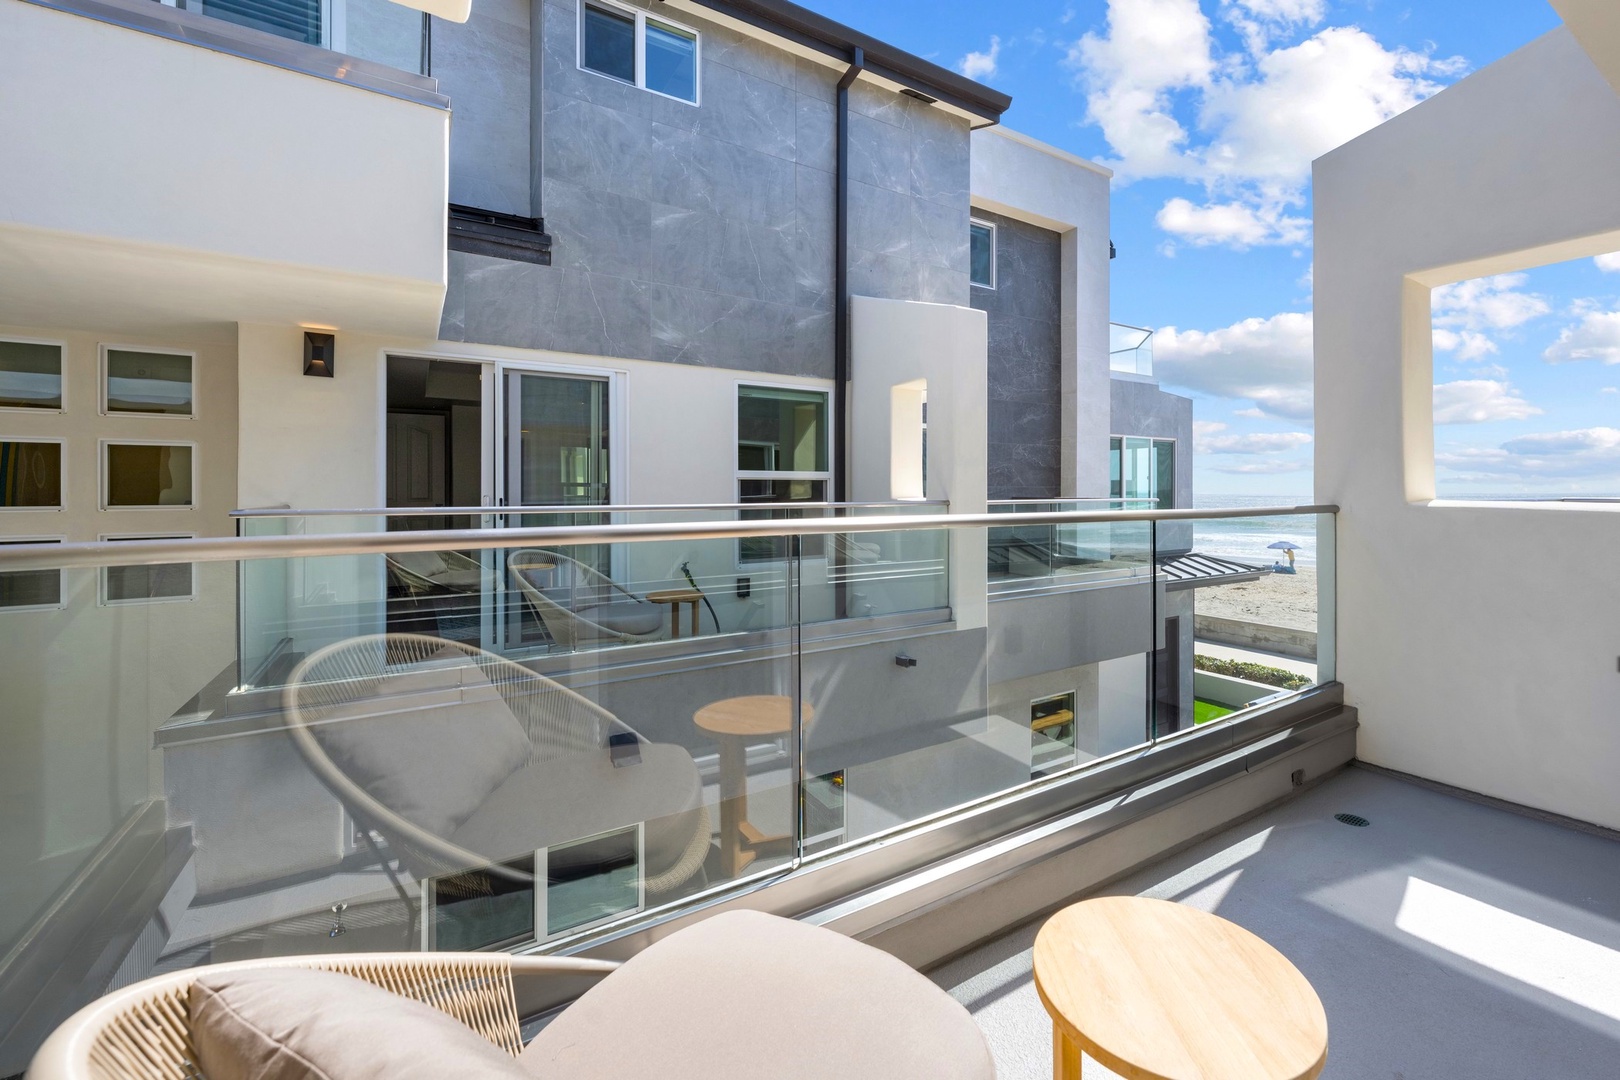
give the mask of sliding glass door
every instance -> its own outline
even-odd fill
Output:
[[[534,527],[606,523],[607,514],[589,509],[613,502],[612,443],[618,433],[612,429],[612,386],[608,378],[568,375],[508,367],[503,375],[504,477],[504,506],[563,508],[536,513],[509,513],[505,518],[509,527]],[[503,574],[527,573],[532,587],[554,591],[591,573],[613,576],[612,551],[609,545],[592,545],[555,553],[557,557],[525,556],[532,564],[550,564],[548,569],[504,569]],[[551,637],[518,583],[512,580],[508,609],[501,622],[506,649],[545,646]]]

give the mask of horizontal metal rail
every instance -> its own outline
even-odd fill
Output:
[[[1117,502],[1151,504],[1156,506],[1159,501],[1157,497],[1055,497],[1051,498],[987,499],[987,506],[998,506],[1037,504]]]
[[[450,550],[485,550],[529,546],[564,547],[576,545],[981,528],[1006,528],[1022,525],[1094,524],[1117,522],[1184,521],[1335,514],[1336,504],[1227,509],[1069,511],[1045,513],[1009,513],[678,523],[645,523],[500,529],[376,532],[323,535],[140,540],[62,544],[20,544],[0,549],[0,572],[141,565]]]
[[[676,504],[602,504],[523,506],[423,507],[398,507],[351,509],[291,509],[284,507],[239,509],[232,511],[229,516],[238,519],[343,516],[405,517],[416,516],[482,516],[577,513],[582,514],[628,512],[735,510],[902,508],[916,506],[949,506],[948,500],[897,500],[881,502],[808,502]]]

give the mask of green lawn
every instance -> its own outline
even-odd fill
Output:
[[[1230,715],[1234,710],[1219,704],[1199,698],[1195,698],[1194,707],[1194,721],[1196,726]]]

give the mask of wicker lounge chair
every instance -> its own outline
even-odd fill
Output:
[[[658,636],[664,624],[663,610],[612,581],[606,576],[573,558],[546,549],[522,549],[509,553],[508,566],[512,579],[558,644],[571,648],[584,644],[641,642]]]
[[[416,880],[482,872],[527,882],[529,875],[501,864],[542,847],[641,822],[647,823],[646,888],[649,898],[671,893],[700,872],[712,840],[697,770],[683,747],[641,741],[641,765],[613,769],[606,749],[609,733],[633,730],[586,698],[534,672],[467,644],[421,635],[395,633],[354,638],[321,649],[297,665],[283,694],[290,736],[311,769],[366,831],[375,830]],[[370,756],[370,769],[355,769],[355,737]],[[399,767],[379,771],[377,761]]]
[[[929,980],[890,955],[834,932],[753,911],[729,911],[676,931],[619,966],[608,962],[500,954],[379,954],[258,960],[199,968],[150,979],[110,994],[75,1014],[50,1037],[31,1063],[30,1080],[194,1080],[196,1055],[189,1010],[190,985],[204,973],[252,967],[296,966],[344,972],[453,1015],[508,1053],[536,1080],[607,1080],[654,1075],[675,1080],[746,1080],[767,1075],[777,1080],[820,1080],[832,1074],[897,1080],[994,1080],[994,1065],[982,1035],[966,1010]],[[522,1047],[512,978],[539,974],[597,976],[595,984]]]

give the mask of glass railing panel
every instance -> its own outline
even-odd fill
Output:
[[[1330,656],[1324,665],[1320,615],[1322,589],[1332,592],[1331,561],[1322,580],[1323,530],[1316,515],[1206,519],[1157,524],[1160,583],[1159,638],[1155,673],[1156,731],[1161,736],[1218,720],[1321,682],[1332,678]],[[1325,532],[1331,549],[1331,515]]]
[[[174,6],[194,13],[301,44],[315,46],[416,74],[427,74],[428,26],[425,13],[384,0],[178,0]]]

